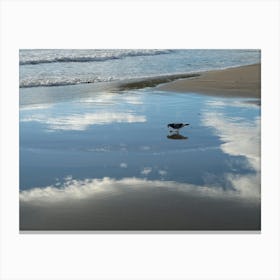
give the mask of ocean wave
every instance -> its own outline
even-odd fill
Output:
[[[111,50],[103,51],[94,50],[90,51],[86,50],[59,50],[56,52],[48,50],[33,50],[32,54],[28,51],[22,50],[20,53],[20,58],[19,65],[31,65],[49,63],[58,63],[65,62],[63,63],[72,62],[94,62],[92,61],[100,62],[110,60],[122,59],[127,57],[144,56],[150,56],[170,53],[173,50],[159,50],[156,49],[152,50]]]
[[[156,76],[138,78],[123,80],[114,79],[113,77],[105,78],[95,77],[97,78],[87,79],[73,78],[69,79],[65,78],[66,79],[50,79],[52,80],[44,79],[36,79],[38,80],[31,79],[27,79],[20,81],[20,88],[41,87],[61,86],[82,84],[86,84],[104,82],[102,83],[109,82],[116,82],[114,86],[110,89],[112,90],[123,91],[137,89],[141,89],[147,87],[154,87],[160,84],[170,82],[179,79],[186,78],[190,78],[199,76],[201,74],[195,73],[188,73],[184,74],[176,74]]]
[[[63,86],[72,85],[82,84],[86,84],[102,82],[109,82],[114,81],[114,78],[110,77],[108,78],[94,78],[88,79],[84,78],[84,79],[77,78],[47,79],[35,79],[37,80],[31,79],[33,78],[21,80],[19,86],[20,88],[41,87]]]

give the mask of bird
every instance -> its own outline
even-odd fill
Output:
[[[186,123],[187,124],[181,123],[170,123],[166,126],[169,128],[173,128],[172,129],[178,130],[185,126],[187,126],[190,124]]]

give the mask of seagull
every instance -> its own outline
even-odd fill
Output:
[[[172,128],[176,130],[178,130],[185,126],[186,126],[190,125],[186,123],[187,124],[181,123],[171,123],[167,125],[168,128]]]

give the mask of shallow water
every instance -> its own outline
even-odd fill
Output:
[[[260,107],[254,103],[252,99],[221,98],[192,94],[171,93],[149,88],[118,93],[114,92],[94,90],[88,85],[30,89],[21,89],[20,124],[20,175],[21,229],[88,230],[134,230],[175,230],[235,230],[260,230]],[[177,133],[168,131],[167,124],[173,122],[191,123]]]

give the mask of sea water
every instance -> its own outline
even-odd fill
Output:
[[[19,73],[20,79],[19,84],[21,88],[26,87],[52,86],[63,85],[71,85],[85,83],[93,83],[123,80],[134,78],[142,78],[167,74],[173,74],[194,72],[215,69],[221,69],[235,66],[258,63],[260,62],[260,54],[259,50],[109,50],[76,50],[67,49],[63,50],[20,50],[19,55]]]
[[[61,77],[46,69],[55,66],[69,82],[84,64],[85,72],[90,70],[85,65],[116,79],[194,71],[182,62],[187,56],[198,69],[217,68],[258,62],[259,53],[255,51],[185,51],[181,50],[139,51],[119,51],[119,57],[107,59],[108,51],[101,51],[103,58],[96,61],[94,57],[99,51],[74,51],[75,56],[69,51],[25,51],[28,55],[22,57],[20,68],[22,82],[26,76],[26,67],[35,74],[28,76],[34,87],[20,88],[20,228],[40,230],[204,230],[260,229],[260,107],[257,100],[245,98],[219,98],[190,93],[163,92],[155,88],[145,88],[137,90],[111,91],[103,87],[92,87],[97,83],[57,86],[34,86],[40,71],[53,76],[56,81]],[[190,124],[178,132],[170,131],[166,125],[171,122],[185,122]],[[128,71],[129,65],[134,65],[136,71]],[[224,56],[224,63],[217,63],[218,59]],[[154,65],[153,71],[145,64]],[[45,77],[41,80],[45,82],[50,78]],[[113,70],[109,73],[110,63]],[[80,54],[79,60],[75,52]],[[90,60],[85,54],[92,56]],[[64,61],[67,53],[68,61]]]

